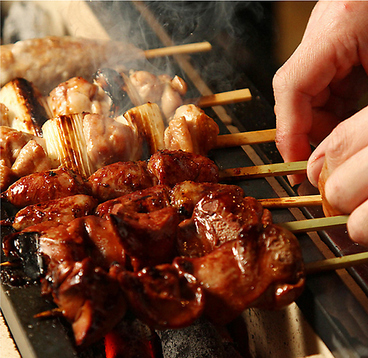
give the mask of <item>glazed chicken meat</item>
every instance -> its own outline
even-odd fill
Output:
[[[33,279],[41,279],[43,295],[50,296],[72,326],[76,343],[83,346],[96,341],[112,330],[129,312],[153,329],[172,329],[188,326],[204,315],[217,324],[226,324],[248,307],[280,308],[294,301],[303,290],[305,278],[304,268],[299,245],[296,236],[272,223],[271,213],[255,199],[247,196],[239,186],[218,183],[218,168],[210,159],[193,153],[163,150],[151,156],[149,161],[118,163],[100,169],[87,180],[67,170],[49,171],[22,178],[2,194],[2,199],[20,209],[15,216],[2,222],[14,230],[3,239],[3,250],[7,256],[27,267],[28,275]],[[109,195],[103,197],[103,188],[108,189]],[[49,184],[49,190],[41,192]]]

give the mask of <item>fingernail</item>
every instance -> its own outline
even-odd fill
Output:
[[[323,155],[321,156],[313,158],[312,155],[308,161],[307,168],[307,174],[308,178],[312,185],[316,186],[317,188],[320,174],[325,160],[325,156]]]

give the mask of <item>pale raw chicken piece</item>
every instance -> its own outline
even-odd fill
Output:
[[[165,84],[161,98],[161,109],[166,119],[170,119],[174,114],[176,109],[183,105],[183,97],[187,91],[187,86],[184,80],[177,76],[172,79],[166,75],[162,75],[158,77],[165,83]]]
[[[83,131],[87,145],[87,154],[93,165],[97,169],[109,164],[120,161],[137,160],[140,158],[141,150],[140,139],[137,134],[136,128],[120,122],[114,119],[108,117],[104,117],[97,114],[88,114],[84,116],[83,123]]]
[[[17,179],[11,169],[6,164],[5,160],[1,159],[0,160],[0,190],[1,192],[7,189],[10,184],[11,184]]]
[[[130,80],[133,86],[134,87],[143,103],[152,102],[150,103],[155,103],[159,104],[160,102],[164,86],[160,79],[155,75],[149,72],[145,71],[134,71],[129,77]]]
[[[0,126],[0,157],[1,159],[7,167],[11,167],[13,163],[18,155],[21,149],[28,141],[32,139],[33,136],[27,133],[18,131],[9,127],[5,126]]]
[[[48,103],[53,115],[56,116],[87,112],[88,113],[94,113],[108,116],[110,111],[111,103],[111,99],[103,90],[100,86],[91,83],[81,77],[74,77],[60,84],[50,92],[48,99]]]
[[[36,172],[51,169],[51,164],[46,152],[43,138],[40,138],[24,132],[18,131],[12,128],[4,126],[0,126],[0,156],[1,160],[0,165],[1,177],[1,182],[0,187],[1,191],[5,190],[10,184],[20,177]]]
[[[214,147],[219,133],[219,127],[213,119],[206,115],[204,111],[195,105],[191,104],[187,105],[183,105],[176,110],[173,118],[170,122],[164,134],[165,147],[170,150],[182,150],[192,152],[197,154],[206,155],[208,151]]]
[[[47,155],[46,151],[44,149],[39,143],[34,140],[30,140],[21,150],[11,168],[14,174],[18,177],[29,175],[29,174],[43,171],[51,169],[51,162]]]
[[[187,86],[184,80],[177,76],[173,78],[166,74],[157,76],[147,71],[136,71],[131,74],[129,78],[142,103],[146,103],[148,102],[155,103],[159,105],[165,118],[169,119],[174,113],[177,108],[183,104],[182,96],[186,94],[187,90]]]
[[[0,103],[0,125],[3,126],[9,126],[8,109],[3,103]]]

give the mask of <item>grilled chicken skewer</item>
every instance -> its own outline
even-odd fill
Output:
[[[94,312],[98,312],[97,320],[109,313],[100,312],[99,306],[106,298],[94,294],[94,300],[88,294],[83,285],[78,288],[69,286],[75,276],[83,272],[88,275],[98,261],[98,267],[105,268],[92,281],[98,291],[101,279],[110,283],[116,290],[116,281],[128,298],[128,306],[144,321],[156,327],[176,327],[189,324],[189,317],[195,318],[204,310],[210,318],[220,321],[233,317],[251,304],[260,307],[283,304],[302,291],[303,277],[297,254],[291,266],[280,267],[280,273],[293,272],[291,281],[281,288],[279,276],[275,286],[271,275],[269,280],[255,280],[266,285],[256,289],[260,295],[255,301],[245,294],[244,282],[237,276],[214,280],[211,262],[215,261],[227,267],[223,272],[233,272],[228,266],[234,259],[230,253],[236,251],[232,245],[240,245],[249,253],[255,249],[263,251],[262,239],[267,238],[274,244],[264,243],[271,250],[265,260],[274,268],[278,265],[272,253],[272,244],[277,248],[277,257],[281,247],[294,253],[296,241],[286,230],[272,224],[270,214],[254,199],[246,197],[239,187],[217,183],[216,171],[209,175],[210,182],[205,183],[183,182],[179,184],[168,181],[174,160],[168,163],[165,171],[158,153],[157,158],[152,161],[151,175],[156,170],[155,180],[158,186],[152,186],[154,179],[147,189],[129,194],[99,204],[94,211],[96,215],[85,216],[66,224],[59,222],[46,222],[24,229],[21,236],[15,234],[14,238],[21,240],[27,232],[40,232],[41,247],[49,261],[58,263],[50,266],[45,293],[51,289],[56,303],[65,309],[66,318],[72,321],[78,344],[87,344],[112,327],[100,327],[94,331],[77,319],[76,309],[69,307],[69,298],[72,293],[91,307],[82,318],[94,317]],[[226,303],[227,313],[222,317],[201,303],[202,294],[212,302],[212,288],[216,291],[214,306],[221,295],[221,285],[230,280],[237,293],[242,292],[237,299]],[[58,282],[59,272],[66,269],[65,264],[61,267],[60,262],[68,262],[69,251],[52,249],[56,237],[63,237],[67,231],[77,246],[73,252],[80,253],[80,261],[69,263],[70,277]],[[163,224],[159,229],[165,244],[150,247],[145,240],[146,251],[138,243],[144,238],[150,237],[147,233],[159,222]],[[187,301],[189,292],[196,292],[196,299],[183,308],[185,312],[178,313],[177,302],[182,302],[184,293]],[[103,235],[99,234],[101,228],[103,232],[111,232],[110,239],[119,235],[115,246],[105,246]],[[91,259],[85,256],[83,245],[87,245],[90,239],[98,250]],[[193,166],[188,164],[198,156],[189,153],[179,152],[183,156],[192,158],[187,165],[189,174],[193,176]],[[176,226],[176,249],[167,241]],[[189,286],[183,287],[181,271],[185,273],[185,277],[191,277]],[[161,287],[160,292],[168,292],[163,297],[151,289],[152,285]],[[166,317],[160,308],[166,307],[169,302],[170,314]],[[111,265],[112,261],[124,266],[129,262],[129,269]],[[252,261],[247,255],[242,273]],[[166,152],[159,155],[175,158],[174,152]],[[8,238],[5,242],[9,251],[13,249]],[[171,277],[171,284],[158,277]],[[273,295],[273,292],[284,292],[283,296]],[[156,252],[157,246],[166,249],[161,252]],[[178,254],[183,257],[169,262]],[[252,249],[252,240],[256,240],[256,246]],[[154,271],[144,269],[149,264]],[[242,263],[235,261],[235,265],[239,268]],[[131,230],[135,235],[126,235]],[[87,242],[85,236],[84,232],[88,232]],[[168,295],[174,301],[167,301]],[[64,245],[63,240],[58,245]],[[193,285],[197,280],[199,285]]]
[[[1,46],[1,86],[17,77],[22,77],[33,83],[47,93],[58,84],[75,76],[82,76],[89,80],[97,68],[108,67],[123,70],[124,64],[133,59],[158,57],[178,53],[190,53],[211,50],[211,45],[207,42],[196,44],[188,44],[184,46],[175,46],[167,48],[143,51],[130,44],[107,40],[95,40],[84,38],[50,36],[44,38],[23,40],[14,44]],[[38,55],[42,52],[43,56]]]
[[[96,324],[104,317],[111,314],[110,310],[101,310],[99,304],[105,305],[107,299],[100,288],[102,279],[110,288],[120,306],[125,307],[115,286],[116,279],[127,298],[130,309],[145,322],[156,328],[180,327],[188,325],[202,314],[204,307],[203,297],[211,294],[213,280],[204,272],[197,272],[200,281],[186,270],[191,266],[183,262],[184,258],[171,264],[177,250],[172,240],[178,235],[179,242],[187,241],[188,245],[183,244],[182,254],[189,255],[188,260],[200,261],[200,267],[211,267],[211,255],[215,255],[217,264],[223,260],[223,264],[242,259],[238,256],[231,258],[232,248],[225,256],[222,244],[256,245],[251,251],[246,248],[248,265],[253,251],[257,246],[263,253],[274,249],[268,244],[265,252],[262,248],[263,230],[277,230],[270,222],[270,217],[254,199],[241,197],[241,190],[229,185],[226,191],[222,184],[198,184],[190,182],[174,191],[176,207],[157,196],[148,195],[148,190],[156,190],[164,186],[154,187],[122,197],[126,201],[114,201],[111,212],[106,217],[106,206],[104,217],[86,216],[65,224],[48,221],[28,228],[3,241],[7,253],[18,254],[16,249],[27,236],[38,232],[36,249],[49,263],[43,289],[44,293],[51,292],[55,301],[63,310],[64,314],[73,324],[73,329],[78,344],[86,344],[102,334],[117,321],[110,318],[108,326]],[[285,261],[272,261],[272,267],[280,266],[280,278],[276,279],[274,270],[269,280],[264,280],[256,296],[265,294],[264,298],[256,300],[256,305],[283,305],[296,295],[303,286],[303,278],[298,266],[285,266]],[[297,246],[293,248],[283,244],[286,231],[279,229],[273,234],[264,236],[275,242],[279,255],[281,246],[301,264]],[[229,318],[249,305],[250,299],[233,301],[228,308]],[[87,291],[82,279],[78,285],[74,284],[76,275],[80,276],[92,275],[91,279],[84,278],[93,284]],[[272,292],[279,292],[280,279],[287,280],[290,271],[290,280],[282,291],[286,294],[273,296]],[[90,257],[86,257],[87,247],[92,240],[94,249]],[[202,247],[206,250],[187,250],[192,240],[194,247]],[[194,200],[193,204],[183,203],[183,195]],[[196,222],[212,229],[206,234]],[[245,277],[237,283],[243,286],[251,277]],[[291,236],[286,241],[297,243],[296,239]],[[109,241],[107,244],[104,232],[108,233]],[[181,215],[186,219],[179,225]],[[93,270],[94,264],[102,269]],[[117,210],[124,204],[125,210]],[[273,287],[274,279],[279,283]],[[98,208],[95,213],[103,213]],[[160,287],[157,292],[152,287]],[[71,306],[71,297],[75,303]],[[111,266],[113,262],[120,264]],[[87,322],[96,322],[91,325]]]

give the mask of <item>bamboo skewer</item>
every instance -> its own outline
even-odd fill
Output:
[[[203,108],[215,106],[219,105],[223,105],[242,102],[248,101],[252,99],[251,91],[247,88],[243,89],[235,90],[231,91],[218,93],[201,97],[197,99],[190,99],[185,102],[188,103],[194,103],[198,106]]]
[[[169,46],[165,47],[146,50],[144,52],[144,56],[148,59],[156,57],[160,57],[176,55],[185,54],[204,52],[210,51],[212,49],[212,45],[206,41],[205,42],[191,43],[189,44]]]
[[[318,206],[322,205],[322,195],[308,195],[306,196],[284,197],[275,198],[259,199],[257,200],[261,203],[263,207],[268,208],[289,208],[293,207],[312,206]]]
[[[220,180],[243,179],[257,178],[273,176],[282,176],[292,174],[300,174],[306,172],[307,165],[307,161],[300,161],[296,162],[284,163],[269,164],[256,166],[244,167],[225,169],[220,170],[219,176]]]
[[[215,148],[219,148],[234,147],[238,146],[255,144],[271,142],[275,141],[276,129],[267,129],[269,130],[254,131],[238,133],[219,135],[216,143]]]
[[[317,231],[322,230],[333,227],[341,227],[346,225],[348,220],[349,215],[341,215],[339,216],[327,217],[311,219],[301,220],[284,223],[279,224],[286,229],[294,233],[298,233],[312,231]]]
[[[318,273],[324,271],[342,269],[351,267],[356,265],[363,264],[368,264],[368,252],[364,252],[362,253],[352,254],[345,256],[332,258],[313,262],[308,263],[305,265],[306,273],[309,274],[313,274]]]

